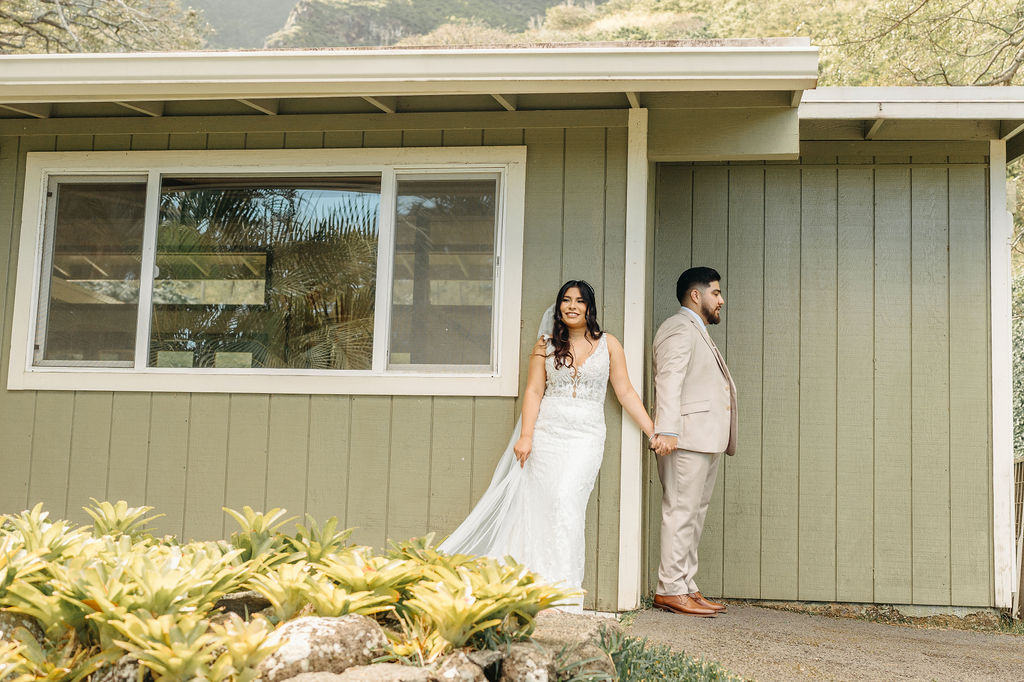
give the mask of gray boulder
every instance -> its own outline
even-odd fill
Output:
[[[429,669],[402,665],[393,663],[380,663],[371,665],[358,666],[350,668],[330,682],[436,682],[440,680]]]
[[[383,631],[375,621],[362,615],[350,614],[336,618],[314,617],[301,617],[285,623],[272,632],[267,639],[268,644],[282,644],[279,648],[259,664],[258,669],[262,682],[282,682],[303,673],[341,673],[352,667],[368,665],[376,657],[383,653],[387,640]]]
[[[11,611],[0,611],[0,640],[12,641],[14,631],[18,628],[23,628],[38,641],[42,642],[45,636],[42,628],[39,623],[34,617]]]
[[[482,667],[473,661],[464,651],[456,651],[443,660],[437,668],[436,676],[443,682],[488,682]]]
[[[340,674],[324,672],[317,672],[313,673],[304,673],[288,679],[284,682],[337,682],[343,678]]]
[[[582,675],[588,673],[604,673],[614,678],[616,671],[612,658],[600,647],[602,630],[612,633],[622,633],[622,628],[615,619],[566,613],[553,608],[539,613],[536,620],[536,627],[532,636],[533,642],[542,646],[556,657],[557,667],[571,676]]]
[[[140,666],[138,660],[133,656],[129,655],[125,655],[112,664],[105,665],[101,667],[89,678],[90,682],[137,682],[140,678]]]
[[[542,647],[534,643],[515,643],[508,646],[505,650],[505,656],[502,667],[500,682],[557,682],[557,672],[552,655]]]
[[[271,606],[271,602],[258,592],[250,590],[231,593],[223,596],[215,602],[215,607],[225,612],[234,612],[245,619]]]

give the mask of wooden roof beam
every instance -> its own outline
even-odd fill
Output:
[[[52,109],[52,104],[26,104],[16,103],[14,104],[0,104],[0,108],[37,119],[45,119],[50,117]]]
[[[877,135],[886,121],[886,119],[874,119],[871,123],[864,136],[864,140],[873,140]]]
[[[636,92],[631,91],[627,91],[624,93],[629,103],[630,108],[637,109],[642,108],[639,98]]]
[[[504,95],[491,93],[491,95],[506,111],[517,111],[517,95]]]
[[[235,100],[243,104],[248,107],[267,115],[277,115],[279,110],[279,99],[240,99]]]
[[[1007,140],[1013,139],[1022,133],[1024,133],[1024,121],[1020,120],[1007,120],[1000,123],[999,135],[1000,139]]]
[[[161,101],[153,102],[131,102],[119,101],[114,103],[127,109],[153,117],[159,117],[163,115],[165,103]]]
[[[363,99],[380,110],[384,113],[393,114],[397,112],[397,97],[391,96],[362,96]]]

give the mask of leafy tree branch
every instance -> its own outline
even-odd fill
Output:
[[[0,53],[43,53],[160,51],[201,48],[209,28],[197,11],[181,8],[176,0],[3,0],[0,4]]]

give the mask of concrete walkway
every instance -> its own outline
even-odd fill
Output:
[[[645,638],[691,655],[716,660],[731,672],[762,682],[801,680],[1024,680],[1024,637],[991,632],[904,627],[852,619],[803,614],[732,603],[727,614],[711,619],[686,617],[651,609],[640,612],[626,629],[628,635]]]

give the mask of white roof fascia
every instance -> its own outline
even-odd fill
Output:
[[[1024,86],[994,87],[941,87],[921,86],[917,87],[828,87],[804,91],[798,114],[802,120],[825,119],[834,120],[897,119],[947,120],[1024,119]]]
[[[67,102],[361,96],[560,93],[587,92],[735,90],[802,90],[816,86],[818,48],[792,40],[793,44],[767,46],[510,48],[502,49],[356,50],[13,55],[0,56],[0,102]]]

